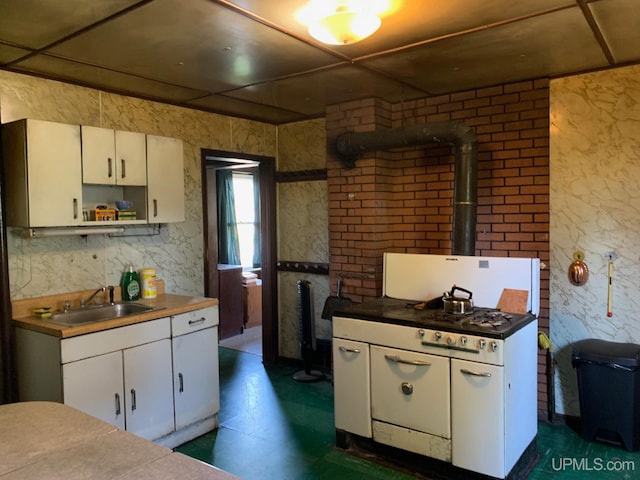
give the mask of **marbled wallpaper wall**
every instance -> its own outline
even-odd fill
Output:
[[[278,260],[323,263],[329,263],[328,243],[328,231],[327,184],[326,180],[312,181],[284,182],[278,184]],[[297,280],[306,280],[310,282],[313,302],[313,311],[316,327],[316,338],[329,339],[331,335],[331,326],[329,320],[320,319],[324,303],[329,293],[329,277],[324,275],[288,272],[279,272],[278,277],[280,330],[279,334],[280,352],[282,356],[290,358],[300,358],[299,325],[297,307]],[[287,124],[278,128],[278,158],[277,171],[282,172],[291,172],[326,168],[326,140],[324,119]]]
[[[0,71],[0,119],[3,124],[23,117],[66,123],[89,125],[179,138],[183,140],[186,208],[186,222],[170,224],[158,236],[122,238],[102,236],[21,239],[13,228],[8,230],[8,244],[11,298],[19,299],[86,289],[106,284],[118,284],[124,267],[131,262],[137,268],[156,267],[159,277],[164,279],[167,293],[202,295],[204,283],[200,151],[202,147],[276,157],[277,126],[116,95],[53,81]],[[55,178],[50,187],[55,190]]]
[[[550,290],[550,330],[558,364],[556,380],[556,412],[570,415],[579,415],[576,372],[571,365],[572,344],[579,339],[596,338],[616,342],[640,343],[640,294],[640,74],[640,65],[552,80],[550,86],[550,241],[551,263]],[[568,280],[567,272],[575,250],[583,251],[591,274],[585,286],[573,286]],[[613,276],[613,317],[607,317],[607,252],[615,252]]]

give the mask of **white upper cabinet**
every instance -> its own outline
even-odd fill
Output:
[[[132,185],[143,186],[147,184],[146,171],[146,150],[145,135],[141,133],[128,132],[90,126],[82,126],[82,181],[86,184],[121,185]]]
[[[116,200],[132,200],[136,218],[123,218],[108,223],[123,225],[184,222],[185,216],[183,143],[180,139],[88,126],[73,125],[32,119],[23,119],[2,125],[2,143],[6,190],[6,217],[8,226],[28,228],[53,227],[104,226],[106,222],[93,219],[91,211],[99,205],[114,209]]]
[[[158,223],[181,222],[185,220],[184,177],[183,143],[180,139],[151,135],[147,135],[147,182],[148,214],[147,218],[149,223]]]
[[[37,120],[25,119],[6,124],[2,126],[6,187],[7,225],[18,227],[76,226],[82,224],[82,181],[80,137],[80,126]]]

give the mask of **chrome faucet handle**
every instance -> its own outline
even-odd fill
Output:
[[[84,298],[80,300],[80,306],[83,307],[87,305],[97,294],[101,292],[105,292],[107,287],[102,286],[97,289],[86,299],[84,299]]]

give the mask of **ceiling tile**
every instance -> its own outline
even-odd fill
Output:
[[[76,0],[0,0],[0,30],[2,40],[18,45],[35,49],[39,49],[57,40],[73,33],[88,25],[103,19],[141,1],[139,0],[102,0],[98,1]]]
[[[59,56],[134,74],[211,92],[218,92],[248,84],[329,65],[338,61],[335,57],[207,0],[157,0],[139,8],[125,16],[115,19],[54,47],[49,51]]]
[[[16,60],[29,54],[31,51],[27,50],[0,43],[0,64],[5,64],[10,63]]]
[[[365,66],[378,70],[424,90],[434,93],[453,92],[490,85],[563,74],[568,71],[578,71],[607,66],[607,60],[578,7],[471,33],[463,36],[448,38],[393,54],[373,58],[360,62]]]
[[[640,61],[640,23],[638,17],[640,6],[637,0],[609,0],[589,4],[597,23],[603,32],[604,38],[614,58],[617,63],[636,62]]]
[[[148,99],[161,99],[166,102],[179,103],[205,95],[205,92],[159,82],[74,62],[45,55],[37,55],[19,63],[15,66],[16,70],[63,80],[113,92],[122,93]]]
[[[424,97],[426,93],[386,77],[353,65],[340,66],[299,76],[259,84],[228,92],[226,95],[316,116],[324,115],[327,104],[335,104],[356,99],[375,97],[384,98],[393,103],[403,100]]]
[[[304,115],[275,108],[219,95],[213,95],[185,102],[184,105],[228,115],[251,119],[273,124],[278,124],[287,123],[304,119]]]

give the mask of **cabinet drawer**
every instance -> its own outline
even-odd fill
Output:
[[[177,315],[171,317],[171,324],[172,334],[174,337],[214,326],[218,324],[218,310],[217,306],[207,308],[184,313]]]
[[[170,322],[169,317],[135,324],[80,336],[68,338],[61,341],[61,364],[124,349],[170,337]]]

